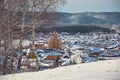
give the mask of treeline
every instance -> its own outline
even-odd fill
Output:
[[[59,33],[63,32],[74,33],[79,33],[77,32],[84,33],[97,32],[105,32],[109,33],[114,31],[108,28],[101,27],[97,26],[93,26],[89,25],[91,26],[87,25],[88,26],[84,25],[73,25],[75,26],[70,26],[60,27],[56,27],[44,28],[40,28],[35,31],[38,32],[40,31],[45,32],[50,32],[57,31]]]

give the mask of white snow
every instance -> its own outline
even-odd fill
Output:
[[[80,64],[68,66],[55,68],[56,69],[52,69],[36,72],[30,72],[17,74],[13,74],[4,76],[0,76],[0,80],[120,80],[120,59],[116,60],[111,60],[101,61],[89,63]]]

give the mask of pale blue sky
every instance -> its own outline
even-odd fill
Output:
[[[68,12],[72,13],[87,12],[120,12],[120,0],[67,0],[67,2],[64,6],[59,9],[60,12]]]

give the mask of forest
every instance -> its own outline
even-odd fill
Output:
[[[56,31],[59,33],[64,32],[72,33],[70,34],[81,32],[79,33],[84,33],[97,32],[105,32],[110,33],[111,32],[115,32],[115,31],[108,28],[101,27],[97,26],[87,25],[72,25],[74,26],[70,26],[58,27],[50,27],[44,28],[46,27],[41,28],[37,28],[36,31],[37,32],[41,32],[45,33],[48,32],[46,33]]]

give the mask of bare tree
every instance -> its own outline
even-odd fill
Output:
[[[58,4],[60,5],[66,2],[64,1],[66,0],[20,0],[24,3],[21,3],[25,5],[22,6],[22,11],[21,9],[23,16],[22,23],[21,32],[20,47],[20,51],[21,55],[20,56],[19,63],[21,62],[22,50],[21,52],[22,48],[22,42],[24,38],[23,38],[28,32],[32,32],[32,49],[34,52],[35,48],[34,42],[35,36],[35,30],[38,26],[39,27],[47,22],[55,19],[53,13],[54,12],[56,11]],[[31,20],[30,21],[28,24],[26,22],[25,24],[26,15],[29,15],[30,17]],[[24,31],[25,25],[28,25],[31,26],[31,30],[27,31]],[[20,69],[20,64],[18,66],[19,68],[17,69]],[[28,13],[29,11],[29,14]]]
[[[35,29],[46,23],[46,22],[55,20],[54,15],[55,17],[54,13],[57,9],[59,5],[63,5],[65,2],[65,0],[0,0],[0,12],[1,10],[0,15],[0,46],[1,48],[1,43],[2,39],[4,41],[4,45],[3,48],[4,46],[3,61],[3,74],[6,74],[7,72],[7,66],[8,62],[7,64],[8,56],[10,51],[12,52],[13,45],[12,44],[13,40],[13,36],[17,34],[15,34],[14,28],[16,28],[16,26],[21,25],[20,28],[21,26],[20,32],[21,36],[20,34],[20,47],[19,45],[20,52],[18,68],[19,70],[21,65],[22,50],[23,46],[22,48],[22,43],[24,39],[24,37],[28,32],[32,32],[33,47],[33,51],[35,49],[34,44],[35,33]],[[26,25],[29,25],[31,28],[31,30],[27,31],[25,31]],[[30,17],[29,23],[27,20],[27,16],[31,16]]]
[[[14,1],[16,0],[1,0],[0,9],[1,10],[0,17],[0,22],[1,36],[1,40],[5,41],[4,42],[4,46],[2,47],[4,47],[3,60],[3,74],[6,74],[9,70],[10,72],[10,68],[7,66],[11,64],[8,64],[8,58],[9,52],[12,47],[11,42],[12,44],[12,31],[13,25],[17,24],[12,22],[19,22],[16,20],[17,19],[13,17],[17,14],[14,15],[13,12],[13,10],[16,8],[15,5],[11,5],[16,2]]]
[[[30,3],[29,11],[31,14],[30,15],[32,20],[30,21],[32,21],[31,24],[28,24],[32,26],[30,27],[32,27],[30,31],[32,31],[32,38],[33,42],[32,40],[33,44],[32,42],[33,46],[32,48],[34,51],[35,47],[34,43],[35,33],[35,29],[41,26],[42,25],[47,23],[48,25],[47,21],[48,22],[52,21],[50,22],[56,21],[56,16],[59,16],[53,12],[57,12],[56,11],[59,5],[61,5],[65,4],[66,1],[64,0],[30,0],[29,4]]]

